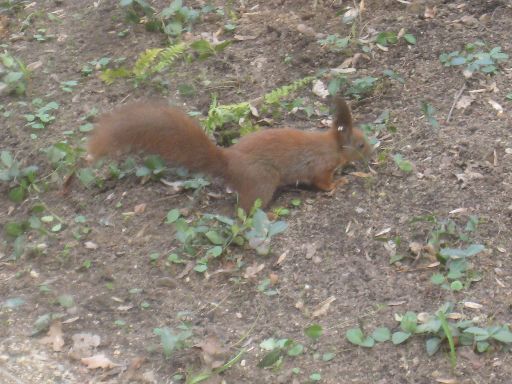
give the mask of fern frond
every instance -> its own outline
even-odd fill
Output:
[[[155,61],[157,57],[163,49],[161,48],[154,48],[150,49],[146,49],[143,53],[140,54],[133,67],[132,71],[136,78],[141,79],[146,78],[154,72],[151,67],[151,66]]]
[[[123,67],[119,67],[121,68],[111,69],[107,69],[102,72],[99,76],[101,80],[105,82],[107,85],[111,85],[114,81],[120,78],[126,78],[131,76],[131,71]]]
[[[163,49],[158,56],[158,62],[154,68],[154,72],[160,72],[169,67],[174,63],[174,61],[184,53],[188,45],[182,42]]]
[[[223,105],[218,105],[216,97],[214,95],[210,108],[208,112],[208,117],[204,120],[204,125],[208,133],[211,133],[217,129],[227,123],[234,122],[238,123],[240,119],[244,118],[248,116],[250,112],[250,106],[248,102],[243,102],[235,104]]]
[[[302,88],[317,78],[314,76],[309,76],[302,79],[297,80],[290,84],[275,89],[268,93],[263,96],[263,99],[266,104],[276,104],[281,100],[287,97],[292,93],[297,91],[298,89]]]

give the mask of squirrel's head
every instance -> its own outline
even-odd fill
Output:
[[[373,148],[368,141],[364,132],[356,128],[352,128],[351,132],[346,135],[343,141],[342,148],[342,155],[345,161],[348,162],[367,159],[371,155]]]
[[[362,160],[368,158],[371,153],[373,148],[368,141],[363,131],[353,126],[353,122],[351,110],[346,101],[340,97],[334,97],[335,110],[334,119],[333,118],[332,129],[337,136],[341,150],[342,162],[345,163],[358,160]]]

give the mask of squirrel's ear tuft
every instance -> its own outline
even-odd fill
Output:
[[[351,111],[349,106],[343,98],[336,96],[333,100],[335,109],[332,126],[333,130],[335,130],[344,138],[348,138],[351,134],[353,127]]]

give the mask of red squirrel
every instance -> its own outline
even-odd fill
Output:
[[[88,146],[88,160],[93,161],[105,155],[128,151],[143,151],[148,153],[157,154],[170,163],[182,166],[193,172],[199,172],[222,178],[228,186],[238,193],[240,207],[247,211],[251,209],[256,199],[260,198],[263,207],[267,206],[278,187],[295,184],[308,184],[324,191],[330,191],[335,188],[334,173],[337,168],[351,161],[365,158],[371,152],[371,148],[363,132],[353,126],[350,108],[343,99],[335,97],[336,112],[330,129],[319,132],[310,132],[289,128],[266,129],[241,137],[237,143],[229,147],[220,147],[214,144],[205,133],[197,121],[178,108],[158,103],[150,103],[138,102],[122,106],[100,117],[89,139]]]

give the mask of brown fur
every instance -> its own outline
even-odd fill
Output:
[[[140,150],[158,154],[171,163],[183,166],[192,171],[198,171],[221,177],[239,193],[239,205],[246,210],[250,209],[257,198],[261,199],[264,207],[270,202],[276,189],[281,186],[293,184],[310,184],[322,190],[329,191],[335,188],[333,177],[335,170],[348,162],[366,157],[371,151],[363,132],[353,127],[350,109],[344,100],[336,98],[336,115],[331,128],[323,132],[309,132],[288,128],[263,130],[243,137],[233,146],[226,148],[216,146],[205,134],[197,122],[179,109],[156,103],[136,103],[123,106],[100,118],[89,140],[88,147],[89,158],[93,160],[105,155],[127,151]]]

